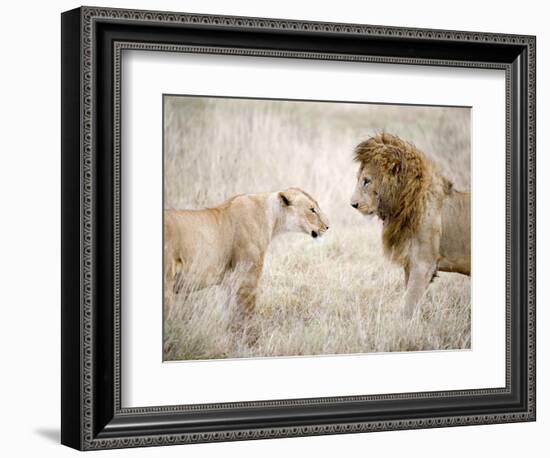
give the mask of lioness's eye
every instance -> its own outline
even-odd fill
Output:
[[[369,184],[371,180],[367,178],[364,178],[363,181],[363,186],[365,186]]]
[[[311,210],[310,208],[311,212],[316,213],[315,208],[311,208]]]

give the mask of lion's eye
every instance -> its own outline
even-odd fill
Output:
[[[363,186],[367,186],[371,181],[370,179],[366,178],[364,178],[363,181]]]
[[[312,213],[316,213],[315,208],[310,208],[310,209]]]

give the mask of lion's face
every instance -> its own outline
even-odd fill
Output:
[[[365,166],[361,168],[358,174],[355,190],[351,198],[351,206],[364,215],[372,215],[378,213],[379,198],[378,187],[378,181],[370,168]]]
[[[285,230],[292,232],[302,232],[307,234],[314,238],[321,236],[329,229],[328,220],[321,210],[317,202],[310,196],[299,188],[291,188],[279,193],[280,202],[282,213],[282,225]]]

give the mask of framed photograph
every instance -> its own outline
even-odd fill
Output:
[[[499,423],[535,421],[535,37],[515,35],[82,7],[62,14],[62,444],[83,450]]]

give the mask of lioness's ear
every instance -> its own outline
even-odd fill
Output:
[[[291,204],[290,200],[289,199],[284,193],[285,192],[279,192],[279,194],[278,194],[282,204],[285,206],[290,206]]]

